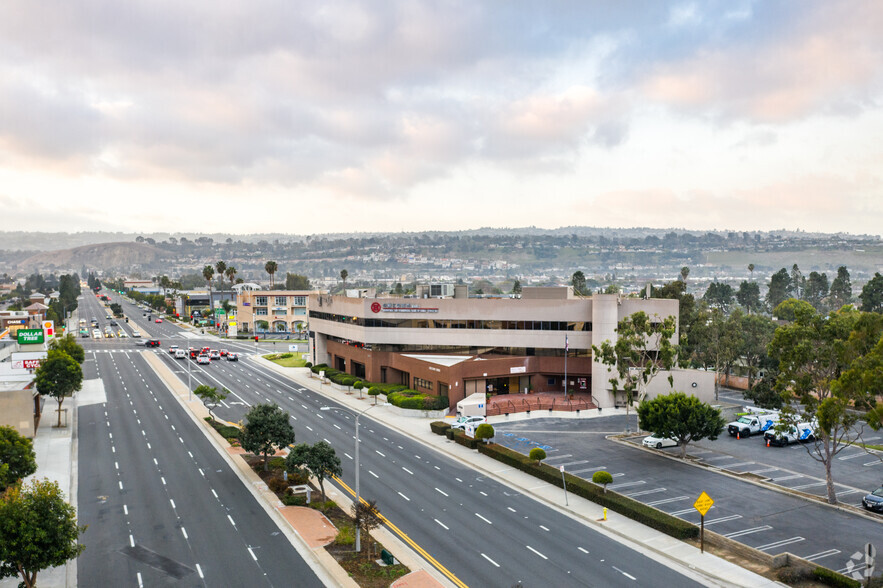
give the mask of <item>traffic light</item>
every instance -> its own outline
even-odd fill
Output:
[[[254,339],[256,343],[258,342],[259,338],[259,336],[257,335],[255,335]]]

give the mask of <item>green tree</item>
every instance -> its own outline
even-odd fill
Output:
[[[640,403],[637,409],[640,429],[649,431],[658,437],[676,439],[681,450],[681,457],[685,458],[688,443],[706,438],[714,441],[725,426],[725,421],[721,415],[720,410],[702,402],[698,398],[679,392],[675,392],[665,395],[661,395],[651,400],[646,400]]]
[[[592,482],[599,485],[603,486],[604,493],[606,494],[607,490],[607,485],[612,483],[613,479],[612,475],[608,472],[604,471],[595,471],[592,476]]]
[[[346,281],[349,275],[347,270],[343,268],[340,272],[340,277],[343,283],[343,290],[345,294],[346,286]]]
[[[87,527],[77,525],[75,508],[66,502],[57,482],[33,480],[29,485],[18,484],[7,489],[0,499],[0,577],[21,577],[21,585],[30,588],[36,586],[37,573],[48,568],[62,565],[69,560],[77,557],[86,548],[78,543],[79,537]]]
[[[837,277],[832,281],[830,290],[829,307],[835,310],[842,308],[843,306],[852,302],[852,288],[850,275],[846,266],[839,266],[837,273]]]
[[[521,294],[522,292],[522,286],[519,280],[515,279],[513,283],[512,290],[511,290],[513,294]]]
[[[367,394],[374,397],[374,405],[376,405],[377,401],[377,396],[381,393],[380,388],[376,387],[370,387],[368,390]]]
[[[324,480],[329,477],[342,476],[342,470],[340,458],[336,454],[332,446],[323,440],[318,442],[313,445],[303,444],[296,445],[289,453],[285,462],[286,470],[290,473],[295,472],[305,467],[318,480],[322,494],[323,503],[326,499],[324,487]]]
[[[61,407],[66,397],[71,396],[82,387],[83,375],[82,368],[78,362],[62,350],[56,349],[50,349],[47,353],[47,357],[35,371],[35,381],[38,392],[42,395],[52,396],[58,403],[58,421],[57,426],[61,427]]]
[[[804,298],[805,292],[805,279],[797,264],[796,263],[792,266],[790,278],[790,287],[789,294],[793,297],[799,300]]]
[[[680,346],[672,341],[676,331],[676,321],[673,315],[661,320],[656,316],[652,319],[642,310],[620,320],[616,329],[617,337],[616,342],[604,341],[600,347],[592,345],[594,359],[607,366],[608,372],[615,372],[615,376],[609,379],[615,397],[621,390],[625,394],[626,406],[626,430],[629,431],[628,411],[636,396],[640,403],[646,395],[646,390],[653,378],[661,371],[669,371],[675,366]],[[673,384],[673,377],[669,375],[669,385]]]
[[[703,310],[699,312],[702,318],[696,328],[696,347],[694,351],[694,362],[705,368],[712,368],[715,372],[715,399],[719,399],[720,378],[729,374],[730,369],[739,356],[743,343],[740,323],[743,316],[739,310],[728,319],[720,309],[715,308],[710,310]]]
[[[733,289],[730,285],[718,282],[712,282],[709,286],[703,298],[708,305],[713,308],[720,308],[726,315],[733,303],[734,297],[734,293]]]
[[[231,266],[227,266],[224,273],[230,283],[232,289],[235,283],[235,277],[238,271],[234,266],[230,265]]]
[[[861,303],[861,311],[883,313],[883,275],[876,271],[873,278],[865,284],[859,296]]]
[[[77,341],[73,334],[68,334],[63,337],[57,337],[52,339],[49,344],[49,348],[59,350],[64,352],[81,365],[85,362],[85,352],[83,347],[77,343]]]
[[[0,494],[19,480],[36,472],[37,468],[36,457],[31,440],[20,435],[14,428],[6,426],[0,426]]]
[[[270,289],[273,289],[274,283],[274,276],[278,269],[278,264],[274,261],[266,261],[264,268],[266,272],[270,277]]]
[[[771,370],[758,382],[746,390],[743,395],[747,400],[753,401],[755,405],[761,408],[778,410],[782,408],[783,404],[783,397],[776,387],[776,381],[777,371]]]
[[[214,268],[210,265],[206,265],[202,271],[202,275],[207,284],[207,286],[209,293],[209,310],[212,314],[214,309],[212,294],[212,283],[214,276]]]
[[[486,442],[494,437],[495,433],[494,429],[492,425],[488,423],[481,423],[475,430],[474,435],[476,439],[482,441]]]
[[[575,293],[579,295],[587,295],[586,286],[586,279],[584,273],[579,270],[574,272],[571,279],[571,284]]]
[[[528,457],[532,460],[536,461],[537,465],[538,465],[547,457],[546,452],[541,447],[535,447],[530,450]]]
[[[748,389],[752,388],[754,378],[761,366],[769,360],[767,350],[775,331],[776,325],[770,318],[759,315],[741,315],[738,327],[741,332],[741,345],[738,352],[744,361],[748,371]]]
[[[832,468],[835,456],[846,447],[858,439],[861,432],[855,428],[859,414],[849,408],[869,406],[868,390],[844,384],[840,377],[873,348],[883,333],[883,315],[863,313],[847,306],[826,316],[819,313],[807,302],[789,299],[775,309],[776,315],[793,317],[788,323],[777,328],[769,349],[771,357],[779,361],[777,388],[789,400],[786,409],[797,400],[802,414],[791,414],[787,420],[818,421],[816,440],[807,446],[808,453],[825,467],[828,502],[837,504]]]
[[[394,292],[395,294],[401,296],[404,292],[403,287],[401,283],[396,283],[394,287]]]
[[[750,281],[753,281],[753,272],[755,268],[755,266],[753,263],[749,263],[748,266],[747,266],[750,273]]]
[[[683,282],[686,288],[686,286],[688,277],[690,272],[690,268],[686,266],[685,266],[681,268],[680,273]]]
[[[370,532],[384,524],[375,500],[371,500],[353,504],[351,511],[354,523],[359,533],[356,537],[360,537],[362,533],[371,540]],[[362,552],[360,541],[357,538],[357,551]]]
[[[775,308],[784,301],[789,298],[792,289],[791,284],[791,278],[786,269],[783,268],[771,276],[766,299],[767,304],[771,309]]]
[[[203,384],[196,387],[192,392],[198,397],[199,397],[208,410],[210,416],[214,421],[215,417],[212,410],[220,404],[222,400],[226,399],[230,392],[228,389],[224,388],[220,392],[214,387]]]
[[[736,301],[750,314],[758,311],[762,308],[762,304],[759,285],[755,282],[742,281],[736,293]]]
[[[215,268],[217,276],[222,280],[225,276],[226,268],[227,270],[227,265],[225,261],[221,260],[215,263]]]
[[[240,445],[248,452],[262,455],[264,459],[264,471],[268,470],[268,458],[270,454],[275,453],[276,449],[285,447],[294,442],[295,438],[295,433],[289,421],[289,413],[284,411],[274,403],[258,404],[252,407],[245,416],[246,423],[242,428],[240,436]]]
[[[806,281],[804,299],[820,312],[825,311],[825,302],[829,294],[829,286],[827,274],[812,271],[809,275]]]
[[[307,276],[294,273],[286,273],[286,282],[285,286],[287,290],[311,290],[312,287]]]

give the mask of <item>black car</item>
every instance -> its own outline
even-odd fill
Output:
[[[862,499],[862,504],[864,508],[870,511],[883,514],[883,485],[879,488],[866,496]]]
[[[160,340],[148,340],[145,344],[145,346],[150,347],[159,347],[161,344]]]

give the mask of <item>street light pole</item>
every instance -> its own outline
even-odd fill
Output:
[[[189,401],[192,401],[192,395],[191,372],[191,365],[192,359],[188,350],[187,364],[188,366],[188,385],[189,397]]]

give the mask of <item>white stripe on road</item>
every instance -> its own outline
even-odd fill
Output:
[[[733,538],[740,537],[746,535],[764,531],[772,529],[772,527],[768,525],[765,525],[757,527],[742,530],[723,535],[728,538]]]
[[[410,501],[410,500],[407,496],[400,492],[397,493],[405,499],[405,500]]]
[[[809,556],[805,556],[803,559],[810,561],[812,561],[841,553],[841,551],[836,549],[831,549],[826,551],[820,552]]]
[[[448,494],[436,487],[435,490],[441,494],[447,497],[449,496]]]
[[[441,526],[446,530],[449,530],[449,527],[442,523],[437,519],[434,519],[435,522]]]
[[[741,519],[742,515],[735,514],[705,521],[705,526],[729,521],[734,520]]]
[[[655,506],[665,504],[682,500],[689,498],[688,496],[681,496],[645,503],[649,506]]]
[[[196,566],[198,573],[201,579],[204,579],[204,576],[200,566],[201,565],[197,563]]]
[[[481,515],[477,513],[475,513],[476,516],[484,521],[489,524],[492,524],[492,522],[486,518]]]
[[[231,525],[236,526],[235,522],[230,515],[227,515],[229,520],[231,523]]]
[[[800,542],[806,540],[800,536],[782,540],[772,543],[756,547],[756,549],[763,551],[769,549],[776,548],[795,543]]]
[[[500,567],[500,565],[492,559],[485,554],[483,553],[481,553],[482,557],[483,557],[492,564],[498,568]]]
[[[635,497],[667,491],[667,488],[659,488],[655,489],[642,491],[628,494],[625,495],[633,498]]]
[[[531,551],[543,558],[543,559],[548,560],[548,557],[547,557],[529,545],[525,546]]]
[[[796,474],[792,475],[775,478],[772,478],[772,481],[776,482],[794,479],[805,477],[799,474]]]
[[[646,483],[645,481],[637,481],[633,482],[629,482],[617,484],[609,486],[609,489],[613,490],[614,489],[621,488],[638,485],[642,485]]]
[[[257,558],[254,552],[251,547],[248,547],[248,550],[255,562],[256,560],[257,562]]]

